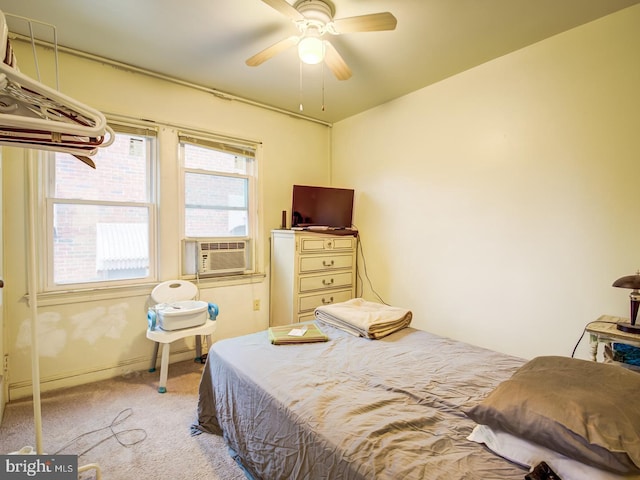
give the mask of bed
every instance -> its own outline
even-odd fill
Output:
[[[284,345],[271,345],[266,331],[216,342],[210,349],[200,385],[196,430],[223,435],[231,452],[251,479],[422,479],[437,480],[482,479],[524,479],[529,469],[494,453],[482,442],[470,440],[479,424],[468,415],[526,364],[524,360],[408,327],[376,340],[359,337],[322,323],[320,328],[330,339],[325,342]]]

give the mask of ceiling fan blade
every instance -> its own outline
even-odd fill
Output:
[[[346,80],[352,77],[352,72],[340,54],[330,42],[325,41],[325,55],[324,60],[327,66],[338,80]]]
[[[379,13],[332,20],[336,32],[337,34],[360,32],[375,31],[394,30],[397,24],[397,20],[390,12],[383,12]]]
[[[261,0],[265,3],[289,18],[294,21],[300,20],[304,20],[304,16],[290,4],[283,0]]]
[[[295,45],[299,42],[299,37],[295,36],[291,36],[282,40],[259,52],[246,60],[246,64],[253,67],[259,65],[287,49]]]

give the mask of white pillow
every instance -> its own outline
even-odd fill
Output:
[[[520,465],[531,468],[544,461],[564,480],[640,480],[640,475],[622,476],[586,465],[542,446],[502,431],[492,429],[485,425],[477,425],[467,439],[479,443],[485,444],[491,451],[504,458]]]

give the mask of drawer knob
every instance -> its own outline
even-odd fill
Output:
[[[334,279],[332,277],[330,280],[324,279],[322,281],[323,285],[328,286],[332,285],[334,283]]]
[[[334,266],[334,260],[332,260],[329,262],[328,262],[325,260],[323,260],[323,266],[327,267],[331,267]]]
[[[331,298],[327,301],[323,296],[322,301],[322,303],[326,305],[333,303],[333,297],[329,297]]]

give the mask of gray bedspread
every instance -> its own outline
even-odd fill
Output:
[[[494,455],[483,446],[466,439],[475,425],[461,410],[475,404],[523,364],[523,360],[407,327],[380,340],[361,339],[323,324],[322,328],[329,336],[329,342],[289,345],[271,345],[266,331],[216,342],[210,350],[200,385],[197,428],[206,432],[223,435],[230,448],[236,452],[245,468],[256,479],[272,480],[287,479],[448,479],[523,479],[526,470]]]

